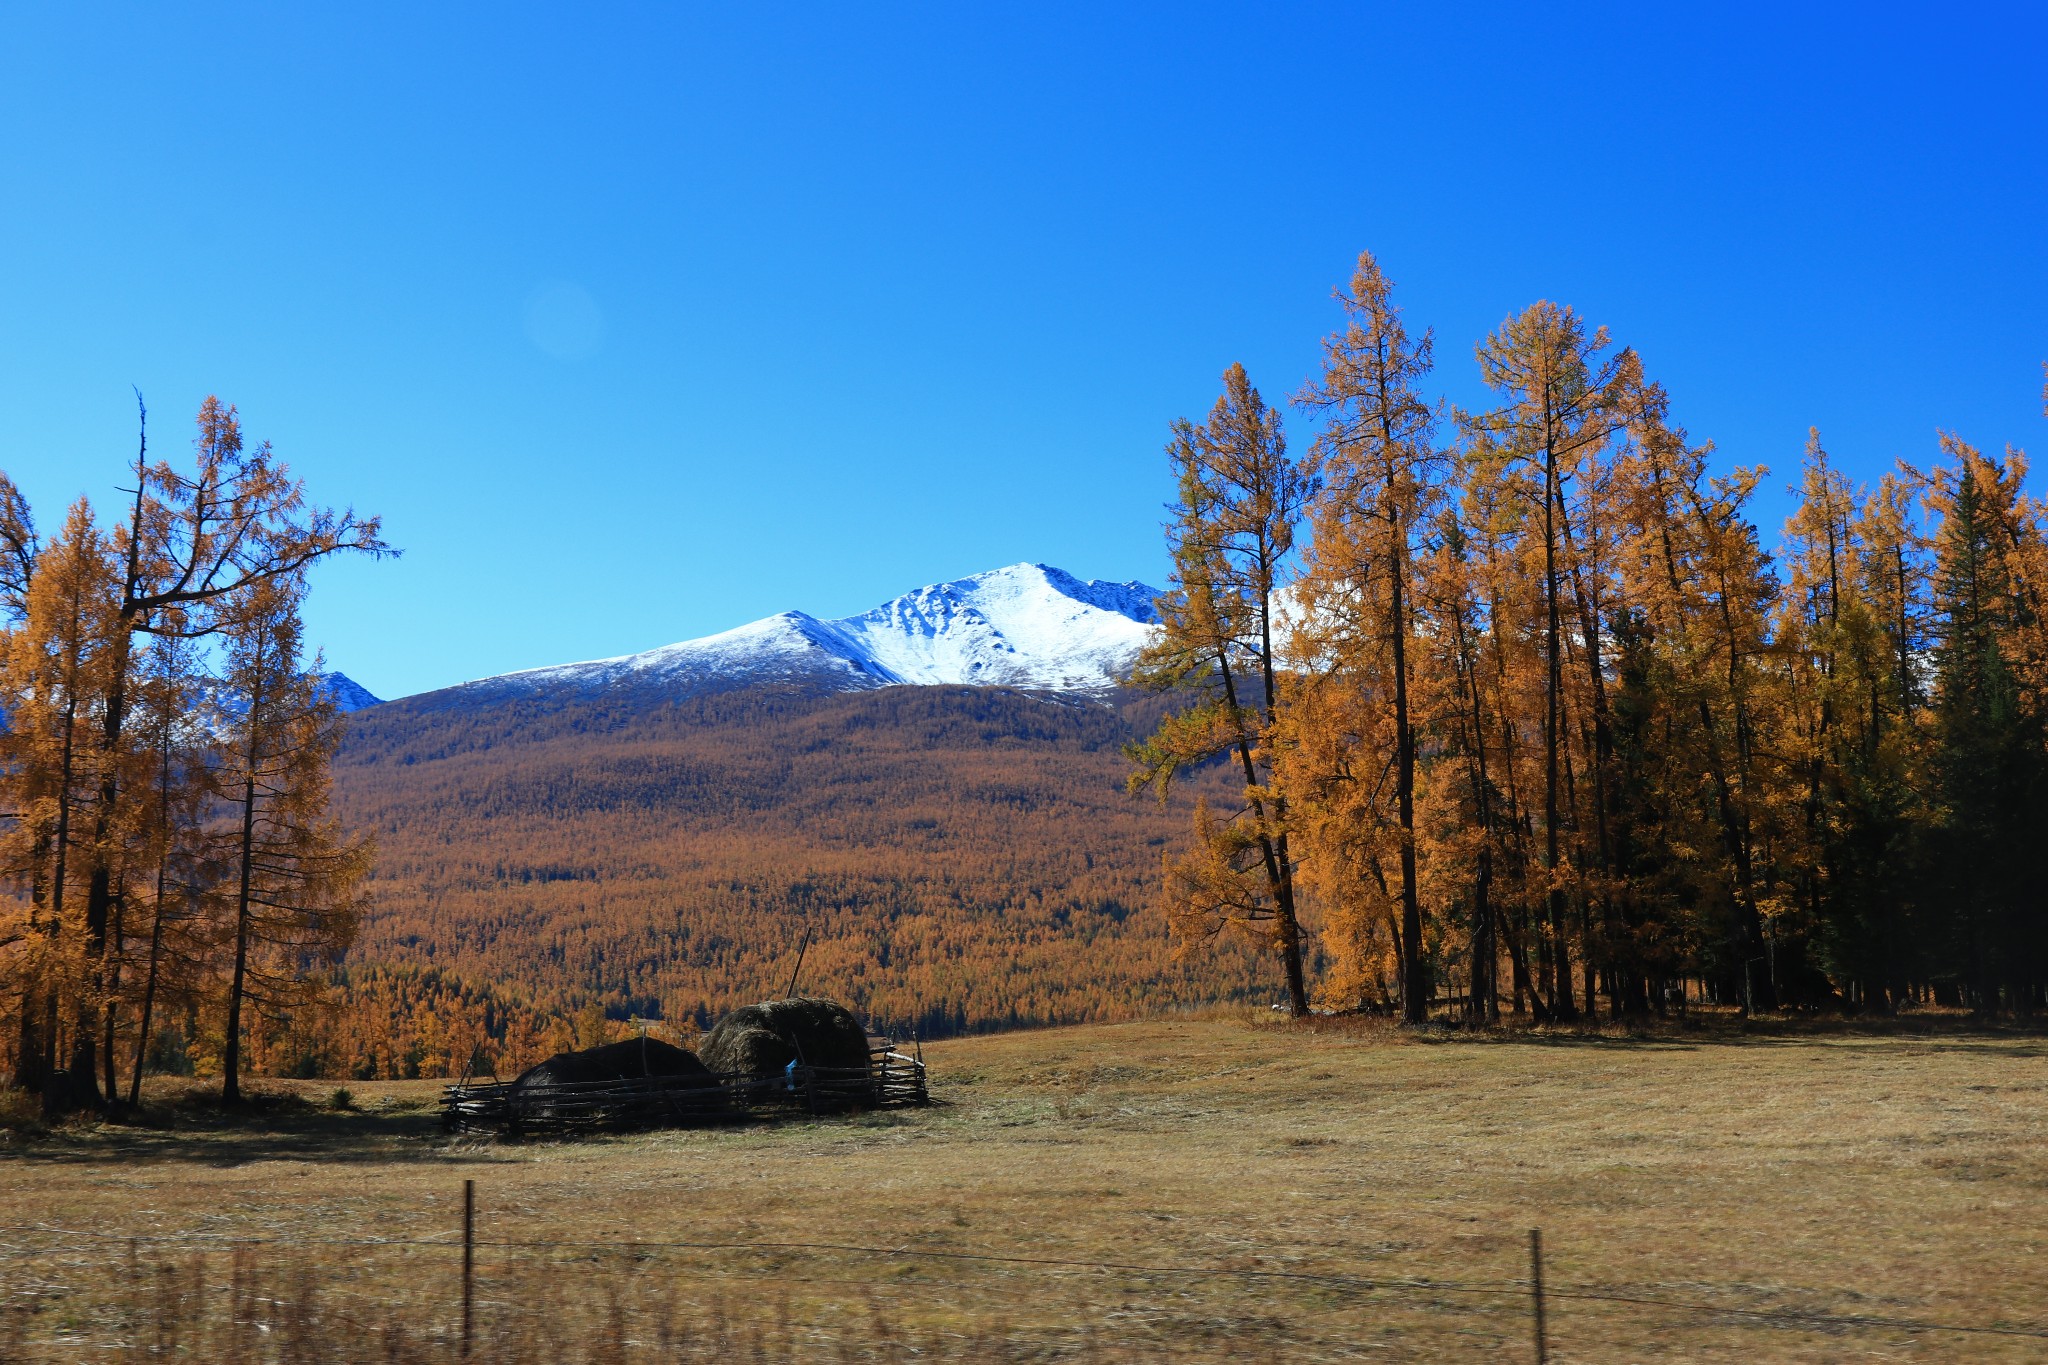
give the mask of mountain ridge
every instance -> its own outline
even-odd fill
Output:
[[[581,693],[616,688],[652,688],[678,696],[775,682],[834,692],[908,685],[1000,686],[1025,690],[1100,695],[1113,692],[1155,630],[1157,590],[1137,581],[1084,580],[1050,565],[1025,562],[912,590],[857,615],[827,620],[794,609],[709,635],[630,654],[512,671],[416,695],[449,702],[471,699],[481,702],[565,690]]]

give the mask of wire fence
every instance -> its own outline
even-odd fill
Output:
[[[462,1253],[463,1349],[467,1353],[474,1258],[477,1251],[649,1254],[658,1251],[870,1258],[881,1261],[942,1263],[1142,1277],[1147,1279],[1308,1285],[1359,1293],[1525,1299],[1529,1316],[1528,1349],[1535,1361],[1545,1361],[1554,1322],[1546,1313],[1547,1301],[1617,1305],[1834,1332],[1885,1331],[1942,1335],[1949,1339],[2014,1338],[2048,1341],[2048,1326],[2025,1323],[1962,1323],[1893,1315],[1827,1312],[1785,1307],[1748,1307],[1545,1280],[1540,1233],[1531,1229],[1528,1277],[1483,1280],[1367,1275],[1315,1270],[1094,1259],[902,1245],[889,1246],[847,1242],[720,1239],[587,1239],[479,1237],[475,1234],[473,1182],[465,1181],[463,1231],[437,1237],[256,1236],[206,1233],[131,1234],[65,1226],[45,1222],[0,1224],[1,1233],[128,1249],[131,1256],[142,1247],[207,1252],[257,1247],[288,1248],[421,1249]],[[804,1278],[777,1269],[773,1278],[786,1284],[873,1285],[873,1277]],[[48,1247],[6,1246],[10,1258],[48,1252]]]

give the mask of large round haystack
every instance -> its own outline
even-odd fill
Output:
[[[561,1085],[655,1077],[677,1078],[683,1085],[711,1087],[717,1083],[709,1068],[692,1053],[658,1039],[641,1037],[586,1050],[558,1054],[522,1073],[514,1083],[514,1092]]]
[[[782,1073],[792,1060],[812,1069],[865,1071],[870,1063],[865,1029],[845,1007],[826,999],[797,997],[741,1007],[722,1018],[700,1044],[702,1061],[715,1072],[762,1076]]]

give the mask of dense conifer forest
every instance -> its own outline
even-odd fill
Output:
[[[1446,1005],[1478,1021],[1646,1015],[1701,997],[1747,1011],[1791,1006],[1883,1011],[1934,1003],[1994,1016],[2048,1005],[2048,905],[2030,868],[2048,818],[2048,509],[2029,489],[2023,452],[1989,453],[1946,431],[1870,485],[1846,477],[1817,429],[1783,463],[1797,509],[1782,529],[1759,526],[1753,507],[1768,470],[1730,463],[1684,430],[1643,359],[1566,307],[1542,301],[1508,318],[1474,351],[1492,405],[1464,411],[1433,398],[1434,336],[1407,323],[1378,264],[1368,253],[1338,300],[1343,315],[1296,407],[1319,419],[1305,450],[1289,448],[1281,415],[1236,367],[1205,423],[1177,422],[1168,449],[1180,496],[1167,537],[1177,566],[1163,634],[1140,671],[1177,709],[1135,756],[1139,781],[1166,786],[1180,766],[1231,754],[1244,775],[1243,799],[1198,817],[1190,851],[1167,867],[1166,908],[1184,942],[1227,928],[1274,951],[1299,1010],[1297,901],[1322,907],[1326,1004],[1399,1010],[1413,1022]]]

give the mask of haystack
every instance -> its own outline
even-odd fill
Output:
[[[644,1037],[621,1041],[586,1050],[557,1054],[522,1073],[513,1084],[515,1099],[520,1092],[563,1085],[655,1077],[673,1078],[686,1087],[713,1087],[718,1082],[706,1065],[690,1052],[657,1039]]]
[[[712,1071],[756,1076],[779,1075],[794,1061],[807,1068],[865,1072],[870,1063],[866,1031],[849,1011],[835,1002],[819,998],[795,997],[741,1007],[722,1018],[704,1039],[699,1049],[703,1061]]]

